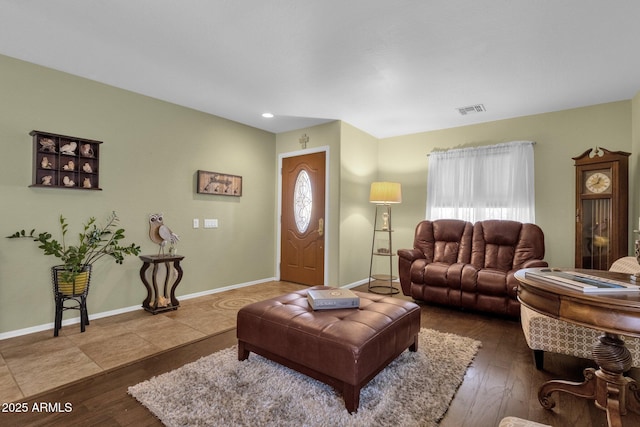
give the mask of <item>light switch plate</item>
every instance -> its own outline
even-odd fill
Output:
[[[193,228],[199,228],[199,220],[200,219],[197,218],[193,219]]]

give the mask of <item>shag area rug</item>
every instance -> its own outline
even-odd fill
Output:
[[[325,384],[252,353],[247,361],[238,361],[235,346],[202,358],[175,370],[150,379],[129,388],[129,393],[145,406],[167,426],[341,426],[435,426],[443,417],[481,343],[473,339],[423,328],[420,332],[417,352],[405,351],[361,390],[359,410],[354,414],[348,414],[341,395]]]

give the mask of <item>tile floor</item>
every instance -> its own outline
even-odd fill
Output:
[[[58,337],[53,337],[52,330],[21,336],[0,341],[0,402],[11,402],[43,392],[116,367],[125,365],[160,352],[210,335],[235,328],[237,311],[244,305],[301,289],[306,286],[283,282],[270,282],[181,301],[178,310],[152,315],[142,309],[110,317],[92,320],[85,332],[81,334],[79,324],[69,325],[62,328]]]

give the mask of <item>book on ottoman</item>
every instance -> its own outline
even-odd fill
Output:
[[[359,308],[359,297],[351,291],[347,289],[326,289],[324,290],[309,290],[307,296],[309,304],[313,310],[335,309],[352,308]]]

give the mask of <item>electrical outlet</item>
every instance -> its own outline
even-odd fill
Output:
[[[193,226],[194,230],[195,228],[199,228],[199,220],[198,218],[194,218],[193,221]]]
[[[218,220],[216,219],[204,219],[204,228],[218,228]]]

